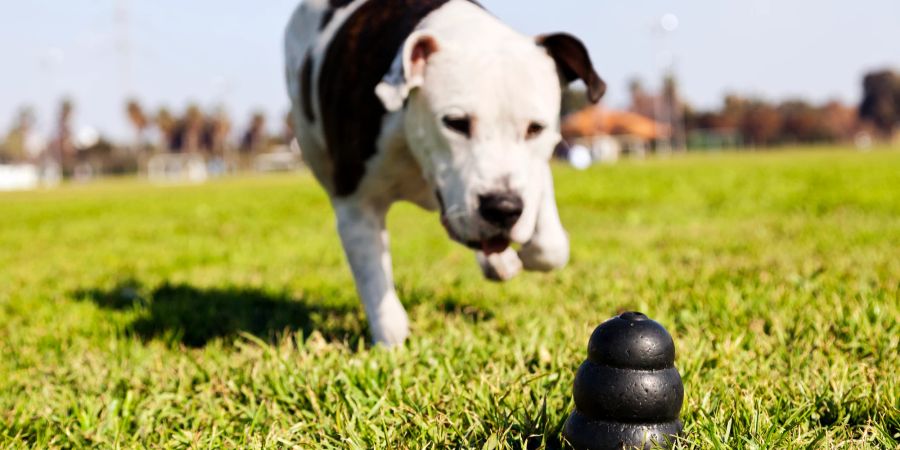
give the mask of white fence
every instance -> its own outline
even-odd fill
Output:
[[[12,191],[31,190],[36,189],[42,186],[47,187],[56,186],[61,180],[61,174],[59,166],[54,164],[48,164],[42,167],[34,164],[27,164],[5,165],[0,164],[0,191]]]

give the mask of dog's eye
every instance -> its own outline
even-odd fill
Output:
[[[541,124],[536,122],[532,122],[529,126],[526,133],[526,138],[530,140],[536,138],[545,130],[545,126]]]
[[[444,125],[448,128],[467,137],[471,137],[471,119],[465,116],[459,117],[445,116],[442,120]]]

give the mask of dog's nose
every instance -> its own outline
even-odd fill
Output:
[[[521,216],[524,208],[523,202],[520,196],[512,193],[496,193],[492,194],[484,195],[479,196],[479,212],[483,219],[489,223],[503,229],[509,230],[514,226]]]

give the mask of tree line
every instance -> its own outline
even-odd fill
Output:
[[[774,102],[759,98],[728,94],[718,109],[695,109],[681,97],[676,79],[668,76],[659,95],[649,94],[638,81],[631,83],[631,111],[655,120],[670,130],[675,147],[683,147],[691,135],[708,133],[736,135],[744,145],[766,147],[775,145],[848,142],[861,135],[877,140],[891,140],[900,128],[900,74],[890,69],[868,73],[862,81],[864,96],[858,105],[847,105],[835,100],[815,105],[800,98]],[[230,117],[222,107],[206,110],[192,104],[177,113],[165,107],[151,112],[136,100],[129,100],[123,108],[134,133],[129,143],[115,145],[99,136],[95,141],[80,139],[71,125],[76,106],[71,100],[63,100],[48,135],[37,132],[35,111],[27,107],[21,109],[0,143],[0,162],[39,162],[53,159],[65,166],[81,152],[132,154],[145,154],[159,152],[191,153],[214,157],[230,154],[256,154],[275,146],[288,144],[292,138],[289,116],[278,118],[276,134],[269,133],[265,114],[255,112],[237,133]],[[565,110],[574,110],[584,106],[574,99],[578,95],[568,95]]]
[[[762,98],[737,95],[726,95],[721,106],[716,109],[695,109],[679,97],[676,79],[670,77],[665,80],[662,93],[655,97],[646,93],[639,81],[631,84],[631,110],[655,119],[672,128],[675,141],[685,138],[678,133],[686,134],[710,132],[736,134],[745,145],[764,147],[776,145],[849,142],[862,134],[876,140],[890,140],[900,128],[900,74],[890,70],[868,73],[863,80],[863,97],[859,105],[848,105],[836,100],[815,104],[802,99],[790,99],[778,102],[768,101]]]
[[[264,152],[275,146],[288,144],[293,136],[286,116],[275,123],[276,132],[271,134],[267,116],[261,112],[253,113],[239,130],[223,107],[206,110],[195,104],[190,104],[177,113],[166,107],[161,107],[151,113],[136,100],[128,100],[122,109],[132,128],[132,137],[121,142],[114,143],[91,128],[75,129],[73,119],[77,111],[77,105],[70,99],[62,99],[53,120],[45,128],[50,132],[40,132],[34,109],[26,106],[19,110],[7,132],[0,140],[0,162],[45,162],[52,159],[66,166],[83,153],[103,153],[138,156],[159,153],[188,153],[219,158],[228,154],[256,154]]]

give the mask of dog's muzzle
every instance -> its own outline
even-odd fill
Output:
[[[520,197],[508,194],[479,196],[479,214],[485,222],[496,228],[498,232],[480,240],[469,240],[464,238],[457,233],[446,214],[446,206],[440,191],[434,191],[441,210],[441,223],[451,239],[473,250],[481,251],[487,255],[501,253],[508,249],[512,242],[509,236],[510,231],[521,216],[523,209],[523,204]]]

